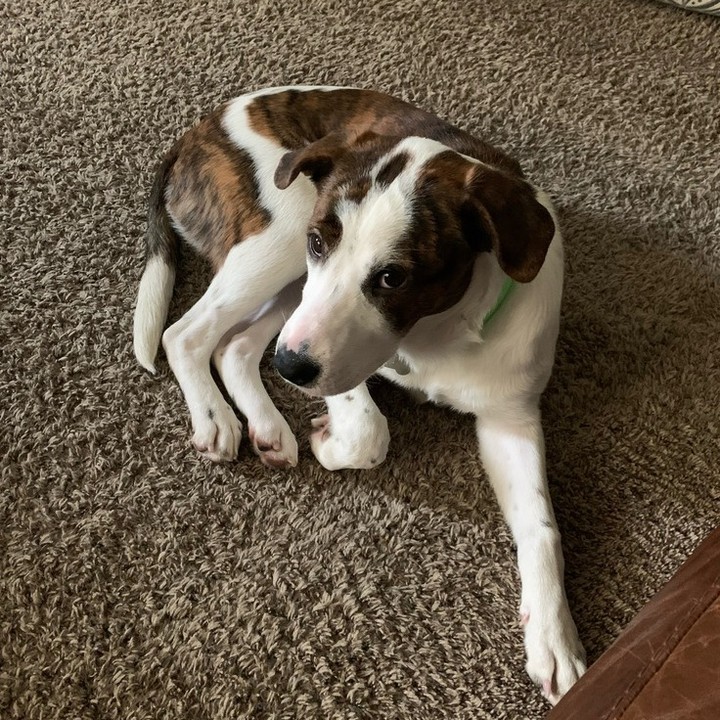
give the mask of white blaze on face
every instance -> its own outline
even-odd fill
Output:
[[[394,152],[379,161],[373,171],[371,188],[359,204],[347,199],[340,200],[334,210],[342,226],[341,239],[321,261],[310,257],[308,261],[308,277],[303,292],[302,302],[285,325],[278,340],[278,346],[286,345],[289,350],[308,355],[322,367],[314,393],[327,395],[336,394],[351,389],[371,375],[395,353],[401,339],[367,293],[373,277],[386,266],[399,260],[399,242],[410,228],[414,191],[419,168],[431,155],[448,148],[434,142],[413,138],[398,145]],[[412,159],[388,187],[375,184],[375,177],[391,156],[400,151],[408,152]],[[423,152],[417,153],[419,143]]]
[[[290,350],[309,354],[322,368],[318,388],[326,395],[351,389],[379,368],[396,350],[399,339],[379,310],[364,293],[373,274],[392,261],[395,246],[408,227],[410,210],[408,197],[392,186],[384,190],[372,188],[359,205],[347,200],[339,201],[335,211],[342,226],[341,240],[322,261],[310,259],[308,266],[308,278],[303,291],[302,302],[283,329],[278,343],[285,343]]]
[[[382,314],[366,295],[368,285],[375,273],[394,260],[396,246],[407,230],[410,221],[411,195],[400,190],[400,185],[393,184],[386,188],[372,187],[359,205],[348,200],[341,200],[334,210],[343,228],[340,242],[321,260],[310,258],[308,262],[308,275],[300,305],[284,327],[277,343],[285,343],[290,351],[307,353],[322,367],[317,389],[321,394],[336,394],[354,387],[376,371],[395,351],[400,340]]]

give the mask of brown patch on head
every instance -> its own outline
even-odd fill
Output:
[[[459,221],[462,233],[469,245],[477,251],[494,251],[504,272],[518,282],[530,282],[540,270],[555,232],[554,222],[547,209],[537,201],[534,189],[519,176],[487,165],[472,162],[449,150],[434,156],[422,170],[418,185],[426,188],[425,196],[442,198],[445,205],[451,208]]]
[[[309,226],[321,235],[328,252],[332,251],[340,241],[342,229],[336,210],[338,203],[348,200],[359,205],[373,186],[371,172],[380,159],[395,147],[399,139],[395,137],[379,136],[374,133],[364,133],[351,143],[335,134],[330,135],[299,150],[287,152],[281,160],[275,173],[275,183],[281,189],[287,187],[301,172],[309,176],[318,186],[318,195]]]
[[[400,152],[392,156],[379,170],[376,177],[376,183],[381,188],[387,188],[398,176],[405,168],[410,158],[408,152]]]
[[[441,312],[455,305],[465,293],[470,281],[477,252],[466,242],[458,209],[457,188],[439,181],[438,177],[426,167],[417,179],[413,205],[413,212],[408,230],[396,245],[397,265],[408,273],[407,283],[399,290],[383,290],[372,280],[386,268],[377,267],[366,281],[364,292],[386,317],[395,331],[402,335],[406,333],[420,318]]]
[[[397,333],[404,334],[422,317],[447,310],[459,301],[468,288],[477,253],[494,251],[502,268],[510,277],[521,282],[531,281],[540,269],[554,232],[554,225],[548,212],[535,198],[533,189],[518,176],[469,161],[452,151],[445,151],[430,159],[421,170],[417,179],[410,227],[396,245],[397,264],[407,272],[408,280],[400,289],[384,290],[373,280],[388,268],[379,267],[373,270],[365,283],[364,292],[386,317]]]
[[[344,198],[356,204],[360,204],[367,195],[372,186],[372,179],[368,176],[362,176],[357,180],[350,183],[351,184],[344,189]]]
[[[176,162],[168,179],[166,198],[168,212],[188,243],[211,262],[215,270],[220,267],[231,248],[248,236],[259,233],[269,225],[272,216],[260,202],[254,164],[249,154],[232,143],[221,124],[224,108],[208,117],[181,139]]]
[[[325,252],[325,257],[335,249],[341,241],[343,229],[342,224],[333,207],[329,207],[326,211],[322,212],[311,224],[312,231],[320,235],[324,244]]]

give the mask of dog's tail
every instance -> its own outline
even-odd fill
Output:
[[[154,363],[172,297],[180,248],[180,239],[172,225],[166,206],[165,191],[169,175],[178,155],[177,148],[173,148],[160,165],[156,173],[150,197],[147,221],[145,267],[140,283],[134,317],[134,352],[139,363],[150,372],[156,374],[156,369]]]

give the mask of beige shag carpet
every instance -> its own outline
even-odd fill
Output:
[[[414,405],[397,390],[377,382],[374,390],[395,438],[388,460],[377,472],[326,473],[313,461],[307,441],[310,416],[317,411],[265,369],[270,390],[301,438],[301,464],[292,472],[269,472],[244,445],[238,463],[221,468],[200,460],[189,444],[189,416],[163,358],[158,379],[140,372],[131,353],[131,315],[142,262],[145,203],[153,166],[178,134],[221,101],[250,88],[291,83],[349,84],[378,88],[420,104],[516,154],[532,179],[551,192],[560,207],[567,240],[567,284],[556,371],[544,403],[550,483],[564,538],[569,598],[591,661],[598,656],[720,518],[720,273],[718,19],[639,0],[505,2],[231,0],[48,0],[0,3],[0,717],[9,720],[312,718],[542,718],[548,708],[524,673],[514,549],[476,455],[473,421],[440,408]],[[175,318],[202,289],[203,270],[197,267],[176,292]]]

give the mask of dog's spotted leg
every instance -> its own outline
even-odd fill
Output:
[[[347,393],[325,398],[328,410],[327,414],[311,421],[314,429],[311,435],[311,444],[312,450],[319,462],[328,470],[335,470],[347,468],[372,469],[382,463],[386,457],[390,439],[387,421],[375,404],[364,382]]]
[[[560,536],[552,507],[545,473],[544,444],[538,409],[531,408],[508,413],[486,414],[478,418],[477,429],[483,462],[517,546],[518,563],[522,587],[520,611],[521,622],[524,626],[528,673],[554,705],[585,671],[585,654],[569,609],[564,589],[563,564]]]
[[[258,309],[277,295],[288,285],[302,276],[305,270],[304,238],[284,238],[267,231],[246,239],[234,246],[203,296],[182,318],[164,332],[163,345],[170,365],[181,387],[191,414],[194,447],[213,461],[226,461],[236,459],[241,435],[240,422],[215,383],[210,372],[210,358],[221,340],[234,326],[251,318]]]
[[[240,411],[246,416],[248,423],[248,433],[254,449],[264,464],[271,467],[281,467],[296,466],[298,458],[298,448],[296,440],[288,424],[273,403],[262,382],[259,366],[263,353],[272,339],[279,331],[300,300],[300,284],[294,284],[284,290],[282,294],[266,306],[252,324],[241,332],[229,335],[218,347],[213,354],[213,362],[229,394]]]

